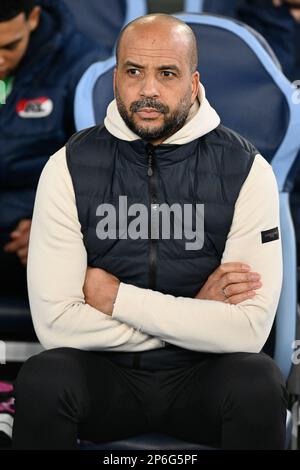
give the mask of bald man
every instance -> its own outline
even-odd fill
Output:
[[[185,440],[226,449],[280,449],[284,447],[287,397],[284,380],[273,360],[261,351],[272,327],[281,288],[282,267],[277,186],[271,167],[248,141],[220,124],[219,116],[206,99],[197,68],[197,45],[191,29],[179,20],[165,15],[149,15],[132,22],[121,33],[117,47],[117,63],[114,75],[115,99],[108,107],[104,124],[78,133],[47,163],[39,183],[31,232],[28,267],[29,298],[36,332],[46,351],[29,359],[22,368],[16,383],[16,417],[13,434],[14,449],[76,449],[78,438],[95,442],[113,441],[152,431],[167,433]]]

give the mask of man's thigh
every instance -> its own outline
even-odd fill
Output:
[[[85,367],[85,372],[89,401],[88,412],[80,423],[79,428],[79,438],[83,440],[87,440],[95,442],[105,442],[122,439],[128,437],[151,431],[151,424],[147,412],[148,408],[149,392],[152,386],[153,381],[151,372],[137,370],[121,366],[109,359],[100,352],[88,353],[88,367]]]
[[[277,389],[279,395],[285,396],[285,384],[280,372],[273,360],[263,353],[256,354],[248,353],[234,353],[232,354],[208,354],[203,356],[197,364],[184,370],[174,371],[173,378],[169,377],[165,384],[163,379],[160,386],[164,389],[164,400],[167,404],[161,423],[161,430],[169,434],[187,441],[210,445],[214,447],[220,446],[223,432],[226,427],[227,411],[231,412],[234,402],[243,407],[243,400],[247,401],[247,396],[259,396],[259,390]]]
[[[16,416],[14,428],[14,437],[16,448],[37,448],[44,449],[73,448],[77,439],[95,442],[106,442],[132,436],[149,431],[151,426],[145,411],[148,407],[147,398],[151,397],[152,377],[151,372],[140,371],[121,366],[106,357],[104,352],[94,352],[65,347],[47,350],[27,360],[20,370],[15,386],[16,404]],[[35,414],[32,415],[33,403]]]

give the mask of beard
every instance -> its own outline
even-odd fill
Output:
[[[121,98],[117,88],[116,89],[116,100],[119,113],[129,129],[137,135],[143,140],[147,142],[155,140],[166,139],[183,127],[189,113],[191,106],[191,93],[187,92],[185,96],[180,101],[175,110],[170,113],[169,107],[152,98],[146,98],[136,101],[131,104],[129,109],[130,113],[128,112],[124,103]],[[164,120],[163,124],[157,127],[143,127],[138,125],[134,120],[134,113],[146,107],[154,109],[162,113]]]

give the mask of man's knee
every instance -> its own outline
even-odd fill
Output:
[[[58,395],[69,389],[74,390],[74,393],[81,388],[79,383],[85,383],[82,370],[76,356],[76,350],[69,348],[59,348],[45,351],[28,359],[22,367],[18,375],[15,385],[15,390],[16,400],[28,397],[34,402],[35,399],[39,401],[50,401],[57,399]]]
[[[227,391],[236,406],[247,407],[250,413],[252,409],[260,410],[265,413],[278,411],[283,414],[288,404],[288,394],[286,390],[285,383],[281,373],[274,361],[268,356],[264,354],[246,353],[238,353],[233,355],[229,363],[230,371],[226,385]]]

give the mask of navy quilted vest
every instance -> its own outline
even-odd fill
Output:
[[[232,131],[221,125],[212,132],[187,144],[181,145],[162,145],[154,147],[141,140],[129,142],[115,138],[101,125],[80,132],[71,137],[67,145],[67,161],[74,188],[79,219],[88,256],[88,266],[101,268],[115,275],[123,282],[177,296],[194,297],[209,276],[220,263],[233,217],[234,207],[241,188],[251,168],[257,150],[247,141]],[[119,196],[127,196],[128,207],[134,204],[143,204],[148,208],[150,228],[151,210],[157,210],[157,206],[165,203],[170,206],[175,203],[182,205],[188,204],[193,208],[198,204],[204,204],[204,244],[201,250],[186,250],[186,239],[141,238],[137,239],[116,237],[102,240],[97,237],[97,225],[101,219],[97,213],[98,207],[103,204],[110,204],[116,207],[116,219],[118,223]],[[127,217],[127,228],[135,217]]]
[[[67,143],[67,161],[73,182],[79,219],[88,256],[88,266],[102,268],[115,275],[123,282],[177,296],[193,297],[211,273],[220,263],[226,240],[232,221],[235,203],[257,152],[255,148],[239,136],[220,125],[216,130],[203,137],[184,145],[162,145],[154,147],[140,140],[129,142],[115,138],[103,127],[96,127],[76,133]],[[111,204],[116,207],[116,219],[118,228],[118,214],[119,196],[127,196],[128,207],[135,203],[144,204],[150,212],[164,202],[170,206],[175,203],[179,204],[184,208],[183,204],[204,204],[204,244],[201,250],[186,250],[187,239],[113,239],[99,240],[96,231],[97,225],[101,218],[96,215],[98,206],[104,203]],[[136,217],[128,217],[128,224]]]

